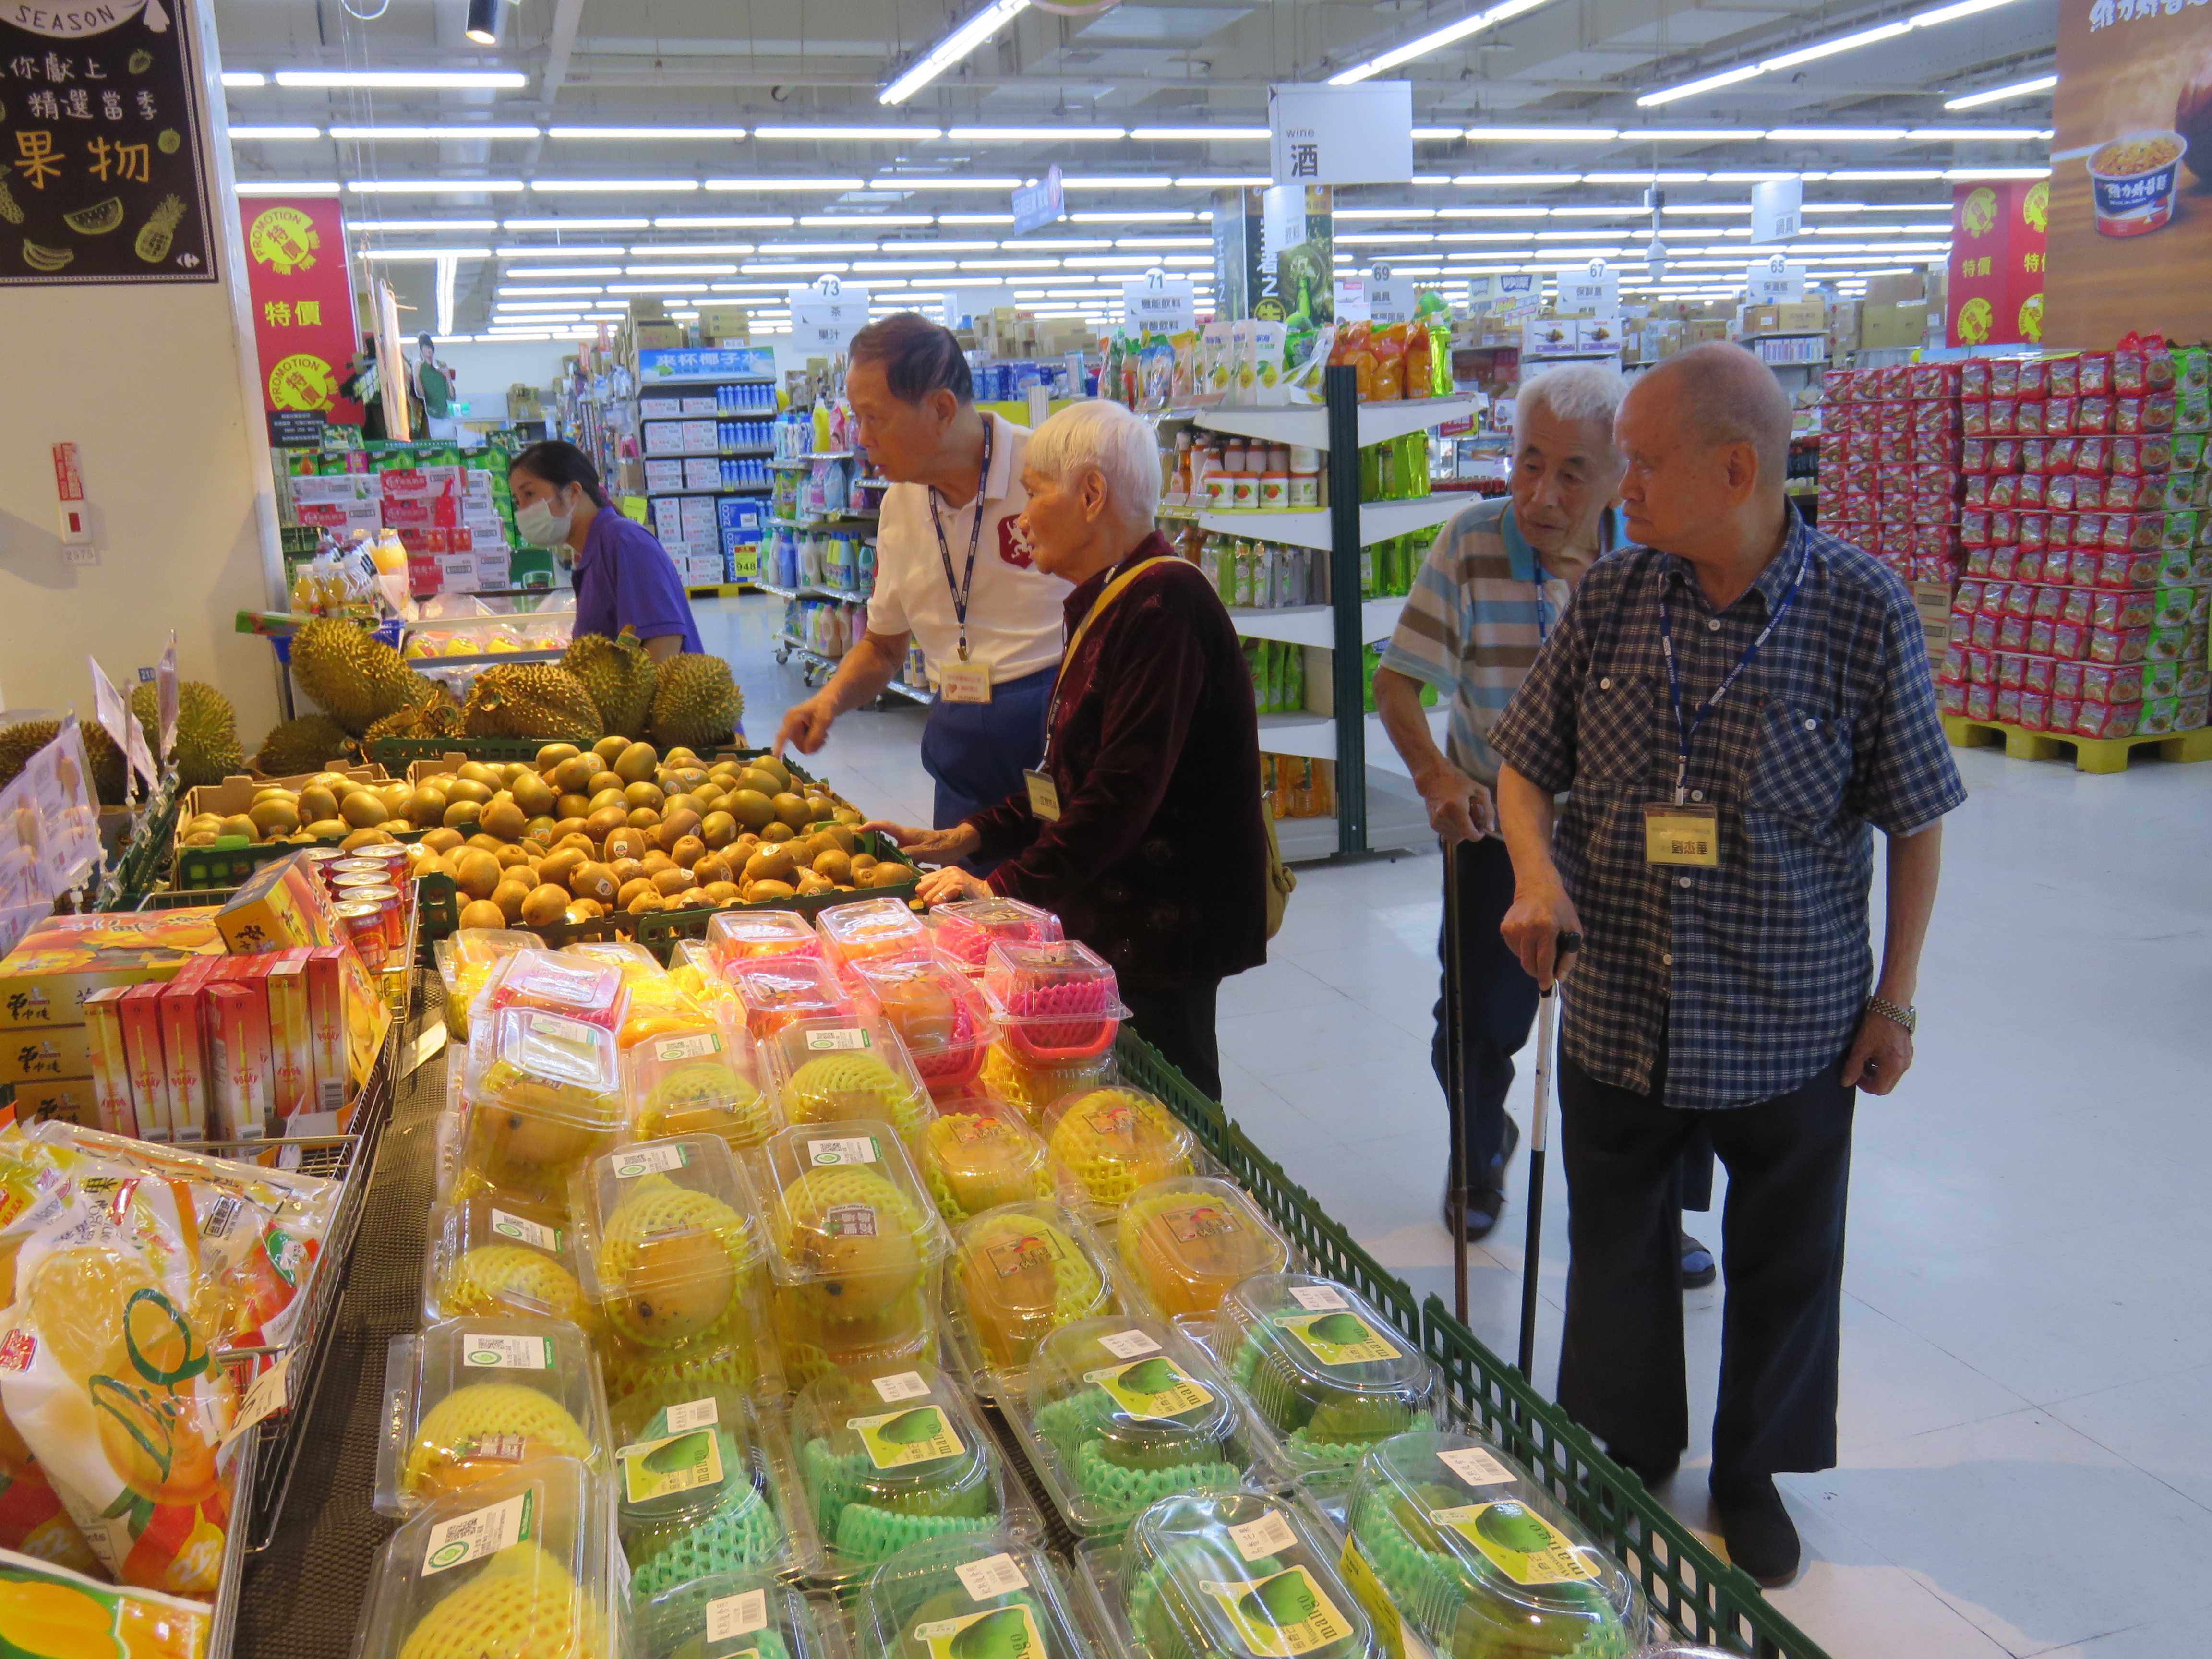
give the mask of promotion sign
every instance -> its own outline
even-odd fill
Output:
[[[1947,288],[1947,343],[1953,345],[2038,343],[2043,337],[2048,188],[2047,181],[2008,180],[1954,185],[1953,242]]]
[[[1262,195],[1262,240],[1258,295],[1249,314],[1259,320],[1283,320],[1294,328],[1326,325],[1334,321],[1334,191],[1329,186],[1278,185],[1267,188]]]
[[[1170,279],[1164,270],[1155,268],[1141,280],[1123,283],[1125,324],[1135,331],[1170,334],[1194,331],[1197,325],[1193,283]]]
[[[1011,204],[1016,235],[1058,222],[1065,212],[1065,197],[1061,169],[1057,163],[1049,166],[1042,179],[1034,185],[1018,187],[1012,191]]]
[[[868,321],[869,290],[864,287],[845,284],[835,276],[825,275],[810,285],[789,289],[794,345],[805,350],[823,352],[834,357],[845,354],[852,338]]]
[[[2048,213],[2048,275],[2041,339],[2047,347],[2105,348],[2130,331],[2194,342],[2212,334],[2212,288],[2203,278],[2212,264],[2212,6],[2154,0],[2060,0]]]
[[[335,197],[305,197],[297,198],[246,198],[240,203],[256,344],[265,412],[271,416],[319,413],[347,424],[359,424],[363,416],[358,405],[339,399],[337,389],[358,347],[353,293],[341,207]],[[272,442],[278,433],[296,436],[301,422],[271,421]]]
[[[74,7],[11,0],[0,7],[0,284],[54,285],[84,283],[212,282],[218,276],[201,137],[200,91],[204,72],[193,39],[194,9],[179,0],[107,0]]]
[[[1372,80],[1341,87],[1319,83],[1274,84],[1270,88],[1271,178],[1276,185],[1406,184],[1413,178],[1411,82]]]

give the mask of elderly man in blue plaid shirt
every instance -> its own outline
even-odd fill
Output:
[[[1630,547],[1594,566],[1489,738],[1501,762],[1497,803],[1516,884],[1501,932],[1541,986],[1566,981],[1559,1090],[1571,1249],[1559,1401],[1651,1485],[1669,1477],[1689,1439],[1677,1246],[1678,1152],[1693,1127],[1704,1129],[1729,1172],[1722,1256],[1728,1285],[1710,1489],[1733,1560],[1767,1583],[1795,1573],[1800,1542],[1771,1476],[1833,1466],[1845,1210],[1854,1091],[1887,1094],[1911,1063],[1916,974],[1938,882],[1941,818],[1965,799],[1936,714],[1921,627],[1903,584],[1863,551],[1804,526],[1783,489],[1791,410],[1771,370],[1738,346],[1715,343],[1668,359],[1632,388],[1616,422]],[[1870,996],[1871,824],[1887,837],[1887,910],[1881,975]],[[1581,933],[1581,953],[1555,961],[1559,939]]]

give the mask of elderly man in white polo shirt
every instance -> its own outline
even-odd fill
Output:
[[[817,751],[839,714],[872,702],[902,667],[909,633],[921,641],[935,693],[921,757],[935,785],[934,827],[949,828],[1024,787],[1024,773],[1041,760],[1047,707],[1062,646],[1062,603],[1069,585],[1035,569],[1019,519],[1028,500],[1020,481],[1028,431],[974,407],[970,371],[954,335],[913,313],[899,313],[864,328],[852,342],[847,389],[872,468],[890,480],[878,526],[877,574],[865,632],[819,693],[787,711],[775,745]]]

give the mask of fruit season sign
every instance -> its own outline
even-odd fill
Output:
[[[200,138],[199,77],[191,7],[179,0],[0,0],[0,285],[216,280]]]

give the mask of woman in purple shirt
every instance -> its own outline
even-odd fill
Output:
[[[682,580],[671,556],[650,532],[615,508],[589,459],[576,447],[562,440],[534,443],[517,454],[508,469],[517,531],[539,547],[568,549],[576,598],[575,633],[617,636],[624,627],[632,628],[653,660],[703,651]]]

